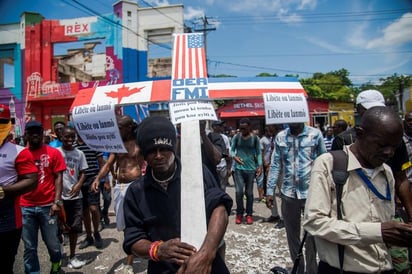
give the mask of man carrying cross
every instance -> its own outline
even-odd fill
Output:
[[[232,205],[232,198],[221,189],[213,176],[207,168],[203,168],[203,182],[207,224],[207,232],[202,245],[198,250],[193,246],[180,240],[181,207],[180,202],[182,180],[181,175],[181,162],[176,156],[176,131],[172,123],[167,118],[155,116],[146,119],[139,125],[136,140],[148,165],[146,175],[132,183],[127,192],[124,203],[124,210],[126,227],[124,231],[125,237],[123,247],[126,253],[149,259],[148,273],[175,273],[179,270],[196,273],[230,273],[217,251],[223,239],[228,222],[228,218]]]

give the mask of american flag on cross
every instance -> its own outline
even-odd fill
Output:
[[[207,76],[206,63],[204,47],[204,42],[202,34],[175,34],[173,57],[173,64],[172,79],[198,78],[206,78]]]

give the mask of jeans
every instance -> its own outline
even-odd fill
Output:
[[[235,191],[236,193],[237,215],[243,215],[244,211],[243,196],[245,193],[246,197],[246,214],[253,216],[253,186],[255,175],[255,170],[249,171],[236,169],[234,173]]]
[[[15,259],[16,253],[17,255],[18,247],[20,242],[22,230],[20,229],[15,229],[15,230],[4,232],[0,232],[0,244],[1,242],[0,251],[0,263],[1,273],[6,274],[14,274],[13,270]]]
[[[108,212],[112,199],[111,195],[111,191],[107,191],[104,187],[104,180],[101,180],[99,183],[99,188],[102,194],[103,202],[103,206],[101,210],[101,216],[108,216]]]
[[[281,205],[282,216],[284,221],[287,239],[290,253],[292,261],[294,261],[298,254],[299,248],[301,241],[300,237],[301,233],[301,217],[304,210],[306,199],[301,199],[291,198],[286,196],[282,194],[281,197],[282,202]],[[305,259],[302,257],[299,262],[298,274],[316,274],[318,271],[317,267],[316,254],[317,253],[314,238],[312,235],[308,234],[305,244]],[[305,270],[305,262],[306,264],[306,273]]]
[[[51,206],[35,206],[31,207],[22,207],[23,223],[22,239],[24,243],[24,264],[26,273],[40,273],[40,267],[37,253],[38,243],[38,231],[40,227],[42,238],[46,245],[52,263],[60,262],[62,257],[59,239],[58,238],[58,225],[57,214],[50,216],[50,210]]]

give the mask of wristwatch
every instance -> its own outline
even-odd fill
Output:
[[[60,207],[64,206],[63,205],[63,200],[58,200],[53,203]]]
[[[5,195],[3,188],[4,187],[0,187],[0,200],[3,199],[4,199]]]

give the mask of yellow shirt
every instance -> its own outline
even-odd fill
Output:
[[[381,232],[381,223],[392,220],[395,212],[394,203],[394,179],[390,167],[385,164],[374,169],[371,177],[369,178],[380,193],[386,194],[387,181],[389,183],[391,195],[391,201],[379,199],[368,187],[358,175],[355,170],[362,167],[352,152],[347,148],[351,146],[345,146],[344,151],[349,154],[348,163],[349,178],[343,188],[342,197],[342,220],[337,220],[336,201],[336,192],[331,172],[333,164],[333,159],[330,153],[319,156],[315,161],[312,169],[309,190],[305,208],[304,229],[314,236],[320,260],[336,268],[340,268],[337,244],[345,245],[344,254],[344,270],[353,272],[370,273],[377,273],[381,271],[393,269],[390,255],[386,246],[383,242]]]

